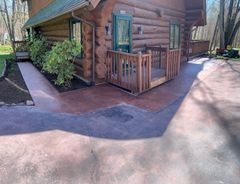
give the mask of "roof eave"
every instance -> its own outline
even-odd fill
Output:
[[[88,2],[87,0],[86,2],[82,4],[79,6],[73,8],[73,9],[63,12],[62,13],[55,16],[49,17],[49,18],[35,24],[32,24],[28,26],[25,25],[27,24],[24,25],[22,29],[27,29],[32,27],[36,27],[36,26],[49,21],[53,19],[57,18],[64,15],[68,13],[72,13],[71,12],[84,7],[87,6],[91,5],[90,4],[89,0]]]

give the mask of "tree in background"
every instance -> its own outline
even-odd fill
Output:
[[[16,40],[16,36],[19,38],[23,36],[21,29],[23,25],[23,24],[26,20],[28,18],[27,13],[26,3],[22,3],[21,0],[1,0],[0,7],[0,12],[1,18],[2,18],[6,29],[9,36],[11,45],[14,51],[15,51],[15,47],[14,42]]]
[[[195,27],[192,35],[192,39],[205,40],[210,40],[211,42],[210,46],[210,50],[214,50],[216,47],[220,47],[220,40],[222,40],[223,46],[221,46],[227,48],[227,45],[231,45],[235,47],[239,47],[240,45],[240,0],[208,0],[207,16],[207,25],[203,27],[196,28]],[[220,15],[224,15],[225,16],[220,16]],[[224,40],[220,39],[223,38]],[[221,37],[219,36],[222,35]]]
[[[214,35],[215,26],[219,12],[219,1],[216,1],[208,0],[207,15],[207,25],[203,27],[195,27],[192,35],[192,39],[197,40],[211,40],[212,38],[213,33]]]
[[[219,26],[220,34],[220,48],[225,48],[225,43],[226,45],[225,38],[225,17],[224,19],[225,11],[225,0],[220,0],[219,15],[219,20],[217,26]],[[230,0],[232,1],[234,0]]]
[[[225,33],[224,37],[225,41],[224,39],[225,49],[227,45],[233,45],[235,39],[237,39],[238,32],[240,27],[240,15],[239,17],[240,9],[240,0],[229,0],[225,3],[228,8],[226,14],[226,20],[223,21],[227,21],[224,24],[224,33]],[[222,9],[225,9],[224,4],[220,6],[223,6]]]

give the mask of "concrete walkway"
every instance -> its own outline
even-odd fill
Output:
[[[239,184],[240,172],[240,62],[227,62],[209,61],[203,65],[203,70],[199,74],[186,98],[180,97],[171,104],[159,111],[151,112],[127,104],[123,104],[94,112],[81,115],[76,115],[53,113],[29,107],[0,108],[0,183],[9,184],[15,183],[26,184],[41,184],[45,183],[64,184],[173,184]]]
[[[65,93],[58,93],[54,87],[41,74],[33,67],[31,63],[18,63],[26,83],[32,96],[37,108],[44,110],[53,112],[70,113],[78,114],[95,111],[99,109],[104,108],[111,107],[123,103],[127,103],[149,111],[158,111],[172,103],[178,99],[186,95],[191,87],[198,74],[202,69],[203,63],[208,61],[208,58],[201,59],[197,59],[188,64],[183,65],[180,75],[174,80],[169,82],[146,93],[138,97],[133,96],[126,93],[117,88],[106,84],[90,88],[77,90]]]

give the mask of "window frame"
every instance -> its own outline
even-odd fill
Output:
[[[80,23],[81,27],[81,36],[80,40],[81,38],[81,44],[80,42],[81,46],[81,51],[79,55],[78,54],[77,58],[82,59],[84,58],[84,54],[83,43],[83,22],[79,20],[77,20],[73,18],[72,17],[69,21],[69,40],[71,41],[75,40],[73,33],[74,35],[73,27],[74,29],[74,24]]]
[[[129,21],[130,26],[129,29],[129,53],[133,52],[132,51],[132,41],[133,43],[132,38],[133,34],[132,31],[133,27],[133,23],[132,16],[127,14],[123,14],[113,13],[112,17],[113,19],[113,27],[112,25],[113,33],[113,49],[116,50],[117,50],[118,45],[117,41],[118,39],[117,28],[118,30],[117,25],[117,21],[120,20],[124,20]]]
[[[172,50],[176,49],[180,49],[181,43],[181,24],[179,22],[175,21],[176,22],[170,22],[169,31],[169,49]],[[178,27],[178,43],[176,47],[176,44],[176,27]],[[174,26],[173,36],[171,35],[172,33],[172,26]],[[172,41],[172,37],[174,38]],[[170,46],[173,45],[172,47]]]

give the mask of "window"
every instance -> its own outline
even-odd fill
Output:
[[[29,41],[33,41],[33,31],[31,26],[30,28],[26,29],[26,37],[28,40]]]
[[[129,52],[129,54],[132,50],[132,17],[127,15],[120,15],[114,14],[114,22],[113,26],[114,32],[114,49],[116,50],[120,50],[124,52]]]
[[[70,40],[75,40],[76,42],[81,44],[82,46],[83,42],[83,26],[81,21],[75,20],[70,20]],[[81,46],[81,52],[78,57],[83,58],[83,50]]]
[[[180,48],[180,24],[170,24],[170,49],[176,49]]]

